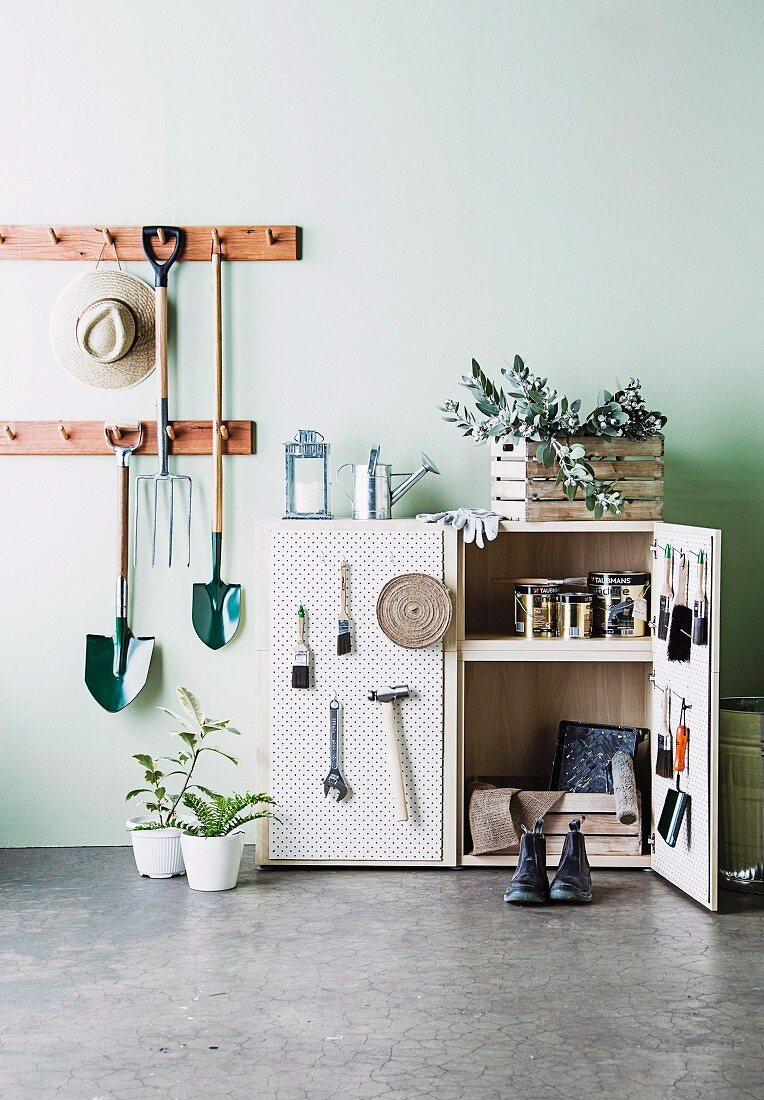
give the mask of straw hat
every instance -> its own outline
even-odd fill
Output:
[[[101,389],[125,389],[137,385],[153,371],[155,363],[154,332],[154,290],[143,280],[121,271],[95,270],[77,278],[66,286],[55,305],[51,319],[50,336],[54,353],[64,368],[85,384]]]

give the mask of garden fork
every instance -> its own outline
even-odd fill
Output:
[[[155,273],[155,339],[158,388],[156,434],[157,438],[158,469],[154,474],[141,474],[135,482],[148,481],[152,483],[153,493],[153,516],[151,565],[155,565],[157,536],[159,483],[169,484],[168,566],[172,566],[174,521],[174,491],[176,482],[182,482],[187,488],[187,532],[188,548],[187,565],[190,565],[191,543],[191,507],[192,483],[189,476],[174,474],[169,471],[168,458],[168,388],[167,353],[167,289],[168,273],[183,246],[183,231],[176,227],[143,227],[142,238],[144,252]],[[160,228],[162,237],[171,239],[174,243],[172,251],[167,259],[160,262],[154,251],[153,238],[160,237]],[[140,485],[137,483],[134,532],[134,556],[137,560]]]

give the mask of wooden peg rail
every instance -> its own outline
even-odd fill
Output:
[[[121,261],[145,261],[142,243],[142,226],[70,226],[0,225],[0,260],[50,260],[95,261],[101,256],[105,260],[115,258],[115,251]],[[284,261],[301,259],[301,231],[299,226],[184,226],[185,242],[179,260],[210,262],[213,230],[219,235],[221,257],[226,261]],[[154,242],[157,255],[163,259],[170,254],[173,242]]]
[[[104,437],[104,421],[16,421],[0,419],[0,455],[84,456],[114,455]],[[212,451],[212,422],[208,420],[180,420],[170,423],[175,435],[168,443],[169,453],[176,455],[210,455]],[[251,455],[255,453],[254,422],[249,420],[230,420],[221,425],[224,453],[230,455]],[[144,432],[142,444],[135,454],[157,454],[156,421],[147,419],[143,424]]]

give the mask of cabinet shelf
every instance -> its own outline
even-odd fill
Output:
[[[473,633],[464,639],[459,646],[460,655],[463,661],[520,661],[633,662],[651,664],[653,655],[651,638],[592,638],[576,640],[560,639],[529,639],[518,636],[482,633]]]

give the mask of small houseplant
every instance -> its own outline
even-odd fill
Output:
[[[572,502],[580,490],[588,510],[599,520],[606,511],[615,516],[623,511],[623,497],[613,483],[598,478],[577,438],[596,436],[606,439],[648,440],[659,434],[668,419],[661,412],[648,410],[642,397],[640,380],[634,378],[613,393],[601,391],[595,408],[587,415],[581,415],[581,399],[571,400],[549,386],[547,378],[533,375],[517,355],[512,365],[501,369],[508,388],[497,388],[473,358],[471,375],[462,377],[462,384],[470,393],[480,416],[451,398],[440,407],[445,419],[460,428],[465,436],[472,436],[477,443],[507,437],[516,442],[523,440],[536,443],[535,461],[557,468],[557,481],[568,500]]]
[[[200,794],[188,791],[183,798],[183,805],[194,814],[195,822],[184,819],[180,822],[182,831],[181,844],[189,888],[201,891],[221,891],[235,888],[243,854],[244,840],[243,826],[249,822],[263,818],[275,818],[266,807],[274,804],[275,799],[264,793],[233,794],[228,796],[207,792]]]
[[[177,696],[184,714],[179,714],[164,707],[157,708],[172,718],[177,727],[171,735],[179,739],[183,747],[174,755],[155,758],[148,754],[138,753],[133,757],[143,769],[146,786],[132,790],[126,796],[126,801],[139,797],[144,803],[149,815],[130,818],[127,822],[139,874],[153,878],[167,878],[184,873],[179,812],[186,794],[196,791],[211,795],[211,791],[194,780],[197,766],[203,753],[215,752],[237,765],[237,759],[210,742],[210,738],[223,733],[240,734],[228,721],[207,718],[197,698],[184,687],[177,687]],[[169,762],[169,770],[163,770]]]

